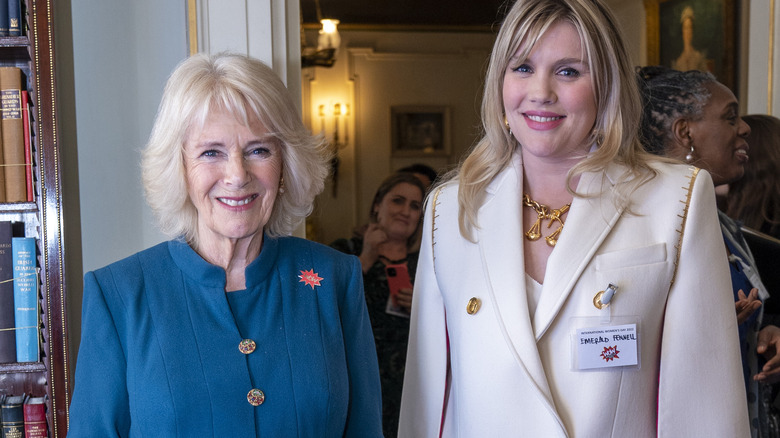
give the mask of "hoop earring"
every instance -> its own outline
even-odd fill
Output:
[[[692,145],[690,148],[690,151],[685,157],[686,162],[690,163],[691,162],[694,160],[694,149]]]

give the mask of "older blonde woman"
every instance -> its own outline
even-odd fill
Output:
[[[159,218],[162,229],[176,238],[85,275],[82,338],[70,415],[71,436],[381,436],[381,403],[376,355],[363,293],[360,261],[313,242],[286,236],[311,209],[314,196],[322,190],[328,162],[321,139],[308,135],[289,95],[272,70],[257,60],[237,55],[224,54],[215,56],[197,55],[182,62],[169,78],[142,164],[147,200]]]

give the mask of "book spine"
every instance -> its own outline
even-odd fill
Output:
[[[39,358],[39,321],[38,302],[36,242],[34,238],[26,237],[12,237],[12,257],[14,277],[14,294],[16,338],[16,362],[37,362]]]
[[[2,116],[1,121],[2,131],[3,154],[5,177],[5,202],[23,202],[27,200],[25,176],[24,142],[21,95],[22,83],[22,70],[17,67],[0,67],[0,98],[2,102]]]
[[[0,404],[0,409],[2,412],[2,433],[4,438],[24,438],[24,417],[23,406],[24,396],[9,396],[1,406]]]
[[[22,19],[21,0],[8,0],[8,8],[9,36],[22,36]]]
[[[8,221],[0,221],[0,363],[16,362],[16,346],[14,330],[15,326],[14,320],[15,308],[13,301],[13,291],[12,254],[11,250],[12,234],[12,224]]]
[[[24,426],[25,438],[48,438],[48,432],[47,421],[45,413],[45,403],[29,403],[23,405]]]
[[[0,37],[5,36],[9,36],[9,6],[7,1],[0,1]]]
[[[33,176],[32,167],[33,166],[31,140],[30,119],[29,96],[27,90],[22,90],[22,114],[24,143],[25,163],[25,176],[27,200],[29,202],[34,202]]]

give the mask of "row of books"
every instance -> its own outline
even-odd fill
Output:
[[[24,16],[22,7],[24,3],[20,0],[0,0],[0,36],[21,36],[23,33],[23,18]]]
[[[24,223],[20,222],[0,221],[0,363],[25,362],[36,362],[40,360],[40,310],[37,253],[36,238],[23,236]]]
[[[0,119],[0,202],[34,202],[33,173],[33,154],[31,146],[30,113],[30,101],[28,93],[24,86],[26,82],[24,73],[19,67],[0,67],[0,102],[2,106],[2,115]]]
[[[28,395],[0,395],[0,424],[3,426],[0,430],[0,438],[48,438],[48,429],[46,419],[46,410],[45,397],[32,397]]]

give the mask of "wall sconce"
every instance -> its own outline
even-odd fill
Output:
[[[339,150],[345,148],[349,143],[349,123],[350,109],[349,104],[336,103],[332,105],[333,124],[332,139],[329,143],[332,149],[333,155],[331,161],[332,193],[334,198],[337,197],[338,183],[338,174],[340,159],[338,154]],[[318,106],[318,113],[321,123],[321,133],[326,136],[326,105],[322,104]],[[339,133],[343,115],[343,143]]]
[[[315,66],[326,67],[332,67],[335,62],[341,39],[337,29],[340,20],[332,19],[320,19],[322,27],[319,31],[317,50],[311,50],[304,47],[302,52],[302,68]]]

